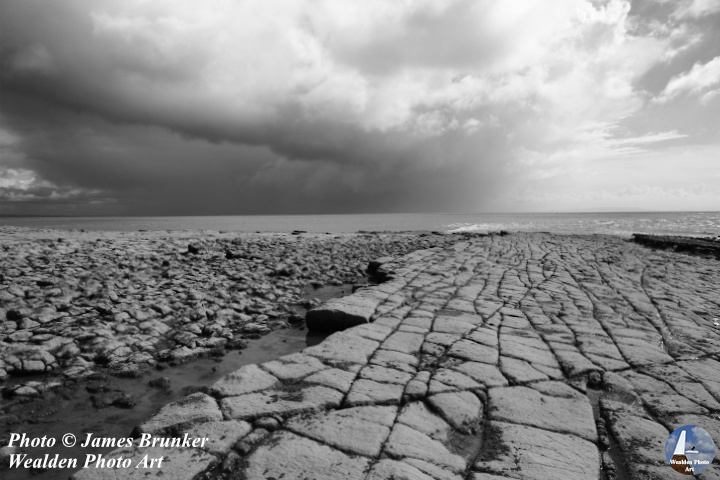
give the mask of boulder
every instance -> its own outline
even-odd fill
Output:
[[[322,331],[331,332],[343,330],[358,325],[369,323],[380,301],[376,298],[368,296],[363,296],[359,293],[345,297],[328,301],[308,311],[306,318],[306,326],[311,331]]]

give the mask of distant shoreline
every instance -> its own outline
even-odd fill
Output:
[[[474,232],[479,233],[505,230],[509,231],[548,232],[563,234],[608,234],[616,236],[627,237],[634,233],[692,236],[720,236],[720,212],[618,212],[614,213],[554,213],[532,214],[377,214],[325,215],[287,215],[144,217],[0,217],[0,227],[123,232],[154,231],[271,233],[288,233],[299,231],[311,233],[414,232]]]

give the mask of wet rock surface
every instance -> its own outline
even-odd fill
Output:
[[[710,238],[699,238],[676,236],[653,235],[645,234],[633,234],[633,241],[639,244],[658,249],[663,249],[692,254],[720,258],[720,237]]]
[[[375,266],[387,281],[355,293],[378,300],[367,322],[334,334],[302,352],[257,365],[248,365],[218,381],[208,392],[168,406],[143,424],[174,432],[209,431],[222,422],[232,422],[235,442],[228,454],[225,444],[196,452],[207,478],[488,479],[546,479],[677,478],[664,458],[666,437],[680,425],[697,424],[717,436],[720,407],[720,306],[720,269],[717,261],[656,251],[613,237],[517,234],[479,237],[444,248],[431,248],[390,259]],[[187,473],[200,471],[187,452],[166,455],[175,466],[188,462]],[[131,477],[118,470],[113,478]]]

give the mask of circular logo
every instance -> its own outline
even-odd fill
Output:
[[[665,456],[670,466],[676,471],[685,475],[696,475],[701,473],[707,469],[713,461],[715,453],[715,445],[710,435],[703,429],[695,425],[686,425],[676,429],[669,437],[665,446]]]

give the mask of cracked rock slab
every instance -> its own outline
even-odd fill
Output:
[[[190,437],[197,438],[207,438],[208,442],[205,449],[210,453],[217,456],[221,456],[228,453],[235,444],[252,430],[252,426],[247,422],[235,420],[228,420],[226,421],[208,422],[199,424],[191,428],[186,432]]]
[[[345,297],[328,301],[319,306],[312,309],[306,314],[306,322],[307,328],[311,331],[340,331],[358,325],[369,323],[372,316],[375,312],[380,302],[378,298],[356,295]]]
[[[349,452],[372,457],[379,456],[381,448],[390,433],[390,428],[396,415],[396,407],[386,407],[366,406],[339,410],[325,414],[297,417],[288,421],[286,425],[287,429],[300,435],[308,437],[327,445]]]
[[[464,433],[477,433],[478,425],[482,418],[483,403],[473,393],[466,391],[461,392],[443,393],[430,396],[428,399],[429,404],[458,431]]]
[[[463,471],[466,467],[466,463],[463,458],[450,452],[444,444],[419,431],[413,429],[403,424],[395,424],[389,439],[385,447],[385,451],[391,456],[397,458],[403,458],[408,457],[423,460],[439,466],[447,468],[457,473]]]
[[[274,386],[279,380],[254,364],[250,364],[242,367],[234,372],[230,373],[226,375],[211,386],[211,391],[220,396],[234,396],[266,389]]]
[[[220,404],[223,412],[228,419],[248,420],[270,415],[277,415],[284,416],[312,412],[322,409],[336,407],[340,404],[343,395],[335,390],[318,386],[311,386],[297,391],[269,390],[237,396],[222,399]]]
[[[483,451],[483,458],[474,464],[473,469],[481,473],[526,480],[598,480],[600,476],[600,460],[598,450],[594,444],[573,435],[566,435],[536,428],[493,421],[489,424],[493,435],[487,436]],[[474,477],[485,480],[483,476]]]
[[[203,393],[198,392],[175,402],[169,404],[164,407],[155,415],[138,427],[139,433],[149,433],[154,434],[173,433],[194,424],[223,420],[223,416],[219,408],[215,399]]]
[[[416,468],[404,462],[388,459],[384,459],[375,464],[365,480],[386,480],[390,479],[399,480],[436,480],[435,478],[428,475]]]
[[[593,442],[597,440],[597,434],[591,405],[585,397],[579,398],[565,398],[547,395],[528,387],[518,386],[519,387],[494,388],[489,391],[489,416],[493,419],[537,427],[546,430],[572,434]]]
[[[379,346],[379,342],[375,341],[359,336],[353,335],[348,332],[340,332],[332,335],[327,338],[321,343],[312,347],[306,348],[302,353],[319,358],[320,360],[333,366],[342,366],[348,363],[362,364],[364,365]]]
[[[360,379],[355,381],[348,394],[346,402],[349,406],[376,404],[396,404],[400,402],[404,389],[403,385],[392,383],[380,383],[375,381],[364,379]]]
[[[281,432],[271,436],[269,441],[257,448],[247,459],[247,466],[244,471],[247,479],[311,479],[316,480],[359,479],[363,478],[371,463],[370,458],[354,455],[350,455],[302,436],[289,432]]]
[[[717,414],[720,402],[720,333],[710,320],[720,314],[717,286],[720,282],[720,270],[697,259],[649,251],[613,237],[558,236],[538,234],[475,237],[452,248],[421,251],[393,260],[393,280],[326,305],[361,323],[299,353],[256,366],[247,366],[217,382],[211,389],[226,420],[210,419],[189,425],[168,421],[169,427],[214,433],[223,441],[213,451],[238,468],[237,475],[244,478],[459,480],[536,479],[601,480],[599,445],[613,439],[619,446],[618,472],[630,463],[628,478],[643,480],[673,476],[662,455],[664,443],[677,422],[698,424],[718,433]],[[240,439],[235,451],[225,454],[231,442],[224,432],[238,437],[250,427],[244,420],[254,420],[255,429]],[[237,422],[236,428],[220,429],[225,422]],[[594,415],[590,401],[600,400]]]
[[[118,449],[103,456],[107,459],[118,458],[129,459],[132,467],[119,469],[103,468],[93,468],[83,469],[73,475],[72,480],[116,480],[120,479],[127,480],[151,480],[156,479],[191,480],[217,463],[216,457],[200,450],[192,448],[135,448]],[[163,458],[162,463],[152,466],[152,459],[158,459]],[[148,467],[134,468],[139,465],[148,465]]]

